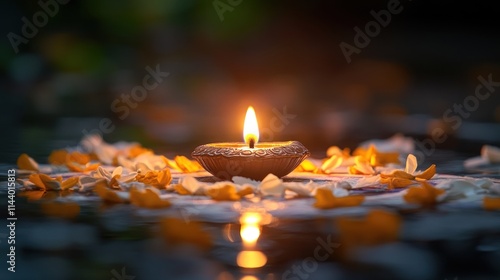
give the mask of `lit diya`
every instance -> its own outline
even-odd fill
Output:
[[[257,120],[254,109],[250,106],[247,111],[245,119],[243,134],[245,143],[212,143],[199,146],[192,152],[192,156],[209,172],[216,177],[225,180],[230,180],[234,176],[239,176],[261,181],[270,173],[278,177],[282,177],[293,171],[304,159],[310,155],[309,151],[298,141],[272,142],[267,142],[259,143],[259,132]]]

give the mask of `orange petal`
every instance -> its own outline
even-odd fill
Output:
[[[29,177],[29,181],[30,181],[40,188],[44,189],[45,190],[60,190],[60,182],[56,179],[52,178],[47,175],[43,174],[31,174]]]
[[[41,203],[41,209],[42,211],[45,215],[55,217],[69,219],[76,217],[80,212],[80,206],[76,203],[67,203],[51,202]]]
[[[345,253],[360,246],[369,246],[387,243],[396,241],[398,239],[401,223],[401,218],[395,214],[381,210],[371,210],[365,218],[359,219],[344,217],[337,218],[335,222],[339,230],[340,244],[342,245],[339,249]]]
[[[224,185],[223,187],[211,188],[206,191],[206,195],[210,196],[213,199],[219,201],[231,201],[240,200],[240,196],[238,195],[235,187],[231,185]]]
[[[17,165],[19,169],[24,170],[39,171],[39,167],[37,162],[26,154],[24,153],[20,155],[17,160]]]
[[[412,175],[401,170],[395,170],[389,174],[380,174],[382,178],[393,177],[405,179],[412,180],[416,179],[414,178],[416,177]]]
[[[145,148],[140,145],[135,145],[130,148],[129,147],[128,154],[128,158],[132,158],[131,159],[135,158],[140,155],[146,153],[152,153],[152,150],[148,149]]]
[[[108,189],[105,182],[103,181],[99,181],[94,188],[94,192],[98,194],[104,202],[113,203],[123,203],[124,201],[120,198],[116,192]]]
[[[191,195],[191,192],[190,192],[180,184],[175,184],[174,187],[174,189],[178,194],[183,195]]]
[[[417,187],[413,187],[409,188],[407,193],[404,196],[405,201],[409,203],[418,204],[424,207],[429,207],[434,206],[437,202],[437,197],[446,191],[436,188],[426,182],[421,182],[421,186]]]
[[[42,175],[46,176],[48,175],[40,174],[31,174],[28,179],[29,179],[30,183],[31,181],[36,186],[40,188],[45,189],[45,186],[43,182],[40,177],[40,175]]]
[[[90,155],[75,151],[70,153],[69,153],[67,157],[66,162],[73,162],[77,163],[81,165],[87,164],[91,160]]]
[[[395,177],[390,179],[390,186],[393,188],[402,188],[407,187],[413,184],[415,184],[415,181],[403,178],[399,178]]]
[[[151,189],[139,190],[135,188],[131,188],[130,193],[130,202],[134,205],[141,207],[148,208],[163,208],[171,206],[170,202],[166,200],[162,200],[158,194]]]
[[[70,188],[76,185],[79,181],[79,177],[75,176],[75,177],[68,178],[68,179],[62,182],[61,186],[62,190],[65,190]]]
[[[33,201],[40,200],[44,195],[46,193],[45,190],[35,190],[31,191],[23,191],[18,193],[18,196],[21,197],[26,197],[28,201]]]
[[[314,207],[322,209],[329,209],[339,207],[351,207],[361,205],[364,200],[364,196],[358,196],[336,197],[334,196],[331,190],[324,188],[318,188],[315,195],[316,201]]]
[[[50,164],[57,165],[63,165],[66,163],[66,159],[68,154],[67,150],[63,149],[59,149],[61,150],[53,150],[49,156],[48,161]]]
[[[436,171],[436,165],[434,164],[432,164],[429,168],[417,175],[414,176],[417,178],[422,179],[429,180],[435,175]]]
[[[500,210],[500,197],[484,197],[483,202],[483,208],[486,210],[492,211],[496,210]]]
[[[172,179],[170,170],[166,168],[166,169],[159,171],[157,176],[157,180],[160,186],[164,187],[170,183]]]
[[[237,193],[238,196],[242,197],[246,195],[253,194],[254,192],[253,188],[249,187],[246,187],[246,188],[239,190]]]
[[[191,221],[187,223],[181,220],[174,218],[166,218],[160,221],[160,234],[165,238],[168,243],[176,245],[181,244],[192,244],[204,250],[208,250],[213,246],[213,242],[211,236],[207,232],[203,230],[200,224],[194,221]]]

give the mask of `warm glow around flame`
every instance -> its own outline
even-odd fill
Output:
[[[240,219],[241,227],[240,234],[244,244],[246,247],[250,247],[254,246],[259,237],[261,233],[259,224],[262,219],[261,213],[251,212],[243,213]]]
[[[252,106],[250,106],[247,110],[245,119],[243,132],[244,140],[246,144],[249,144],[252,139],[253,139],[255,145],[258,142],[259,138],[259,131],[258,124],[255,112]]]

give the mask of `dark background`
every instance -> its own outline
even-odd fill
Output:
[[[273,109],[295,115],[285,127],[263,137],[267,140],[300,140],[319,158],[330,145],[354,147],[362,141],[373,138],[386,138],[399,131],[418,140],[426,139],[437,126],[445,130],[448,139],[436,147],[477,155],[482,144],[500,144],[500,86],[456,127],[443,119],[443,113],[475,92],[478,74],[500,82],[500,40],[498,15],[499,5],[493,1],[401,1],[402,13],[392,15],[390,23],[347,63],[339,46],[342,41],[354,45],[355,26],[362,28],[373,19],[369,11],[387,9],[387,1],[266,1],[262,0],[218,1],[226,4],[237,3],[233,10],[224,12],[222,22],[211,1],[177,0],[98,0],[76,1],[58,5],[59,11],[25,44],[20,44],[16,55],[8,36],[10,32],[22,36],[23,16],[33,23],[33,15],[42,10],[37,1],[3,1],[0,5],[0,28],[3,38],[0,42],[1,141],[0,160],[11,164],[22,151],[43,162],[51,149],[76,145],[84,132],[96,129],[103,118],[109,118],[116,127],[111,133],[103,133],[107,141],[137,141],[166,154],[188,154],[199,144],[222,141],[241,141],[243,119],[247,106],[254,105],[262,129],[272,128]],[[133,88],[143,83],[147,66],[154,67],[171,74],[123,119],[111,109],[111,104],[123,94],[130,95]]]

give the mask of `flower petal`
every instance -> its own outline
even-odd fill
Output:
[[[235,186],[230,184],[226,184],[221,187],[216,187],[208,189],[207,189],[205,193],[213,199],[219,201],[233,201],[240,200],[241,198],[237,193]]]
[[[418,165],[416,157],[412,154],[409,154],[406,161],[406,166],[404,171],[409,174],[413,174],[416,170]]]
[[[364,199],[364,196],[353,196],[339,197],[335,197],[330,189],[324,188],[318,188],[315,195],[316,201],[314,207],[322,209],[328,209],[340,207],[350,207],[357,206],[363,203]]]
[[[147,188],[142,190],[139,190],[134,187],[130,188],[130,202],[134,205],[139,207],[150,208],[163,208],[170,207],[171,203],[167,200],[162,200],[160,197],[159,191],[155,189],[151,188]]]
[[[415,178],[429,180],[435,175],[436,171],[436,165],[434,164],[432,164],[429,168],[422,172],[414,176],[417,177]]]
[[[39,167],[37,162],[32,158],[27,155],[27,154],[24,153],[20,155],[17,160],[17,165],[19,169],[24,170],[39,171]]]
[[[50,164],[57,165],[64,165],[66,162],[66,158],[68,154],[68,151],[64,149],[60,149],[60,150],[53,150],[49,156],[48,161]]]
[[[282,197],[285,191],[285,186],[283,185],[283,181],[273,174],[268,174],[262,181],[259,187],[261,193],[265,196],[269,195],[271,196],[275,196]]]
[[[483,208],[486,210],[492,211],[496,210],[500,210],[500,197],[484,197],[483,200]]]

